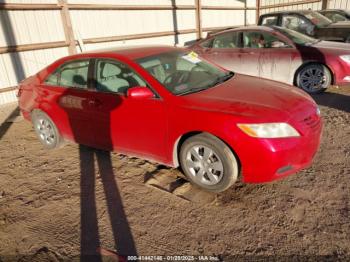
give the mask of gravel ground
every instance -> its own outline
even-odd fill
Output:
[[[16,260],[27,261],[78,259],[82,255],[96,254],[96,247],[104,255],[104,259],[117,260],[115,254],[162,255],[214,255],[229,262],[233,255],[240,255],[240,259],[273,258],[280,259],[305,258],[320,260],[316,257],[350,260],[350,88],[334,89],[314,97],[320,106],[325,125],[321,147],[311,168],[280,181],[259,185],[238,183],[228,190],[212,197],[200,197],[195,201],[188,201],[174,194],[144,184],[150,176],[176,176],[178,171],[139,159],[70,144],[54,151],[45,151],[36,138],[31,124],[12,117],[13,123],[5,122],[0,127],[0,261]],[[3,119],[7,118],[6,110],[0,110]]]

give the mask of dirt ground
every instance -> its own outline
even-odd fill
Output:
[[[46,151],[37,140],[31,124],[24,120],[1,124],[0,138],[0,261],[17,260],[23,261],[44,260],[56,261],[79,258],[81,254],[95,254],[97,246],[102,248],[102,254],[110,254],[106,250],[115,251],[119,254],[158,255],[214,255],[225,261],[233,260],[232,255],[239,255],[241,259],[274,258],[278,260],[311,258],[350,259],[350,88],[332,89],[326,93],[314,97],[320,106],[325,125],[321,147],[311,167],[280,181],[259,185],[238,183],[225,192],[215,195],[200,195],[192,202],[175,195],[144,184],[151,177],[164,176],[175,177],[178,171],[139,159],[126,157],[115,153],[111,154],[71,144],[54,151]],[[110,255],[109,259],[113,260],[114,256]]]

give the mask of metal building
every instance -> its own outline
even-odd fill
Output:
[[[258,15],[266,12],[287,9],[304,9],[311,8],[316,10],[327,7],[332,8],[350,8],[350,0],[245,0],[137,0],[133,1],[125,0],[55,0],[0,0],[0,105],[16,101],[16,87],[22,79],[35,73],[58,58],[81,51],[113,46],[143,44],[158,44],[181,45],[185,42],[205,35],[208,31],[229,26],[255,24]]]

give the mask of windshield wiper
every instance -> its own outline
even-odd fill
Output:
[[[308,43],[308,46],[313,45],[322,41],[321,39],[316,39],[316,40]]]
[[[188,90],[184,92],[178,94],[176,94],[180,96],[188,94],[197,92],[208,89],[209,86],[205,86],[207,87],[192,88],[191,88]]]
[[[216,78],[215,81],[214,80],[211,84],[211,86],[215,86],[228,80],[234,76],[234,72],[231,71],[229,72],[223,76]]]
[[[234,72],[230,71],[230,72],[220,77],[216,78],[214,82],[210,83],[210,84],[203,87],[191,88],[188,90],[182,93],[179,93],[180,96],[188,94],[197,92],[208,89],[208,88],[213,87],[228,80],[234,76]]]

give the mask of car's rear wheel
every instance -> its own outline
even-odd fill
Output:
[[[189,138],[182,144],[179,155],[181,167],[189,181],[205,190],[213,192],[221,192],[225,190],[235,183],[238,177],[239,169],[239,165],[235,156],[228,146],[219,139],[209,134],[202,133]]]
[[[297,75],[297,86],[305,91],[310,94],[315,94],[324,92],[331,84],[332,79],[332,75],[327,67],[321,64],[310,64],[305,66],[300,70],[299,71]]]
[[[59,148],[62,143],[62,139],[55,124],[54,123],[48,115],[41,111],[36,110],[32,113],[31,118],[32,116],[32,122],[36,133],[39,140],[44,146],[45,148],[50,149]]]

